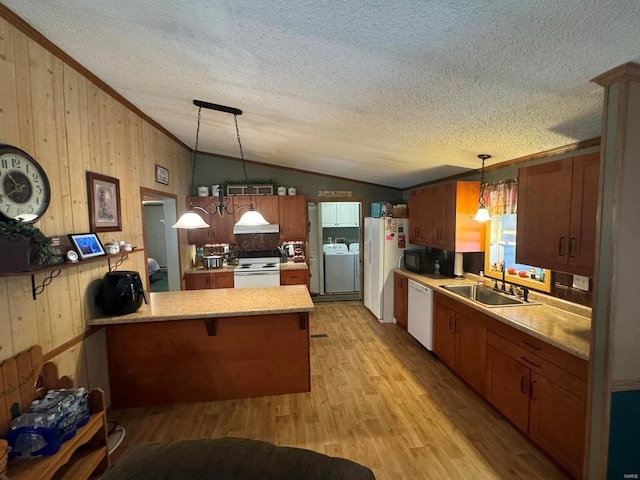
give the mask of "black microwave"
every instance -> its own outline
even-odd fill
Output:
[[[413,272],[420,273],[433,273],[433,255],[421,250],[405,250],[404,255],[404,264],[405,268]]]

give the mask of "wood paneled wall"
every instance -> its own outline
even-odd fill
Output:
[[[188,192],[190,169],[190,151],[126,106],[73,67],[74,62],[58,57],[0,15],[0,142],[16,146],[28,152],[44,167],[51,184],[51,203],[44,217],[36,225],[48,236],[89,231],[85,172],[91,171],[118,178],[120,183],[123,231],[100,234],[102,242],[120,238],[139,247],[144,247],[140,186],[176,195],[180,206]],[[31,278],[27,275],[0,278],[0,361],[36,344],[41,345],[45,355],[85,332],[85,320],[98,314],[94,301],[96,285],[108,269],[106,258],[95,262],[64,269],[34,302],[31,296]],[[61,375],[70,375],[78,385],[108,389],[104,334],[101,330],[55,357]],[[144,278],[147,270],[145,253],[133,253],[120,269],[139,271]],[[170,186],[155,183],[155,163],[163,166],[170,171]],[[181,264],[188,267],[190,256],[185,234],[180,233]],[[36,282],[42,282],[46,274],[36,274]]]

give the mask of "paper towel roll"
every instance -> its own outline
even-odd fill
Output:
[[[463,276],[463,253],[455,253],[454,260],[454,276],[457,278],[462,278]]]

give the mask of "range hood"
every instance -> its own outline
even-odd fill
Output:
[[[253,225],[243,225],[235,224],[233,230],[233,234],[256,234],[275,233],[279,233],[279,224]]]

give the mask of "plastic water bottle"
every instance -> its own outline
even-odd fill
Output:
[[[484,285],[484,274],[482,270],[479,273],[478,283],[478,287],[483,287]]]
[[[439,260],[436,260],[434,266],[434,275],[439,276],[440,274],[440,265]]]

